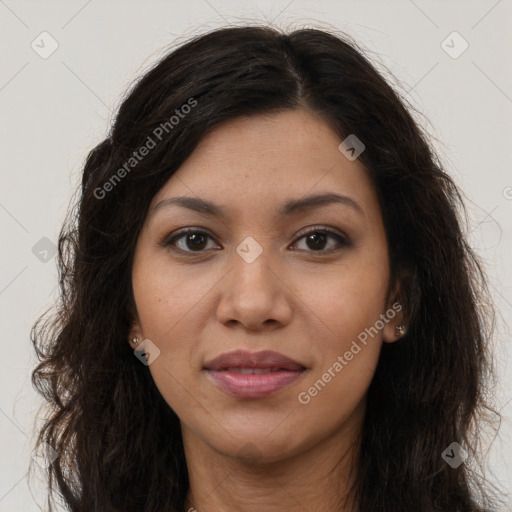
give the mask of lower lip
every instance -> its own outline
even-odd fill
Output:
[[[222,371],[206,370],[206,372],[217,386],[230,395],[239,398],[259,398],[274,394],[299,379],[303,372],[301,371],[279,371],[262,374],[244,374]]]

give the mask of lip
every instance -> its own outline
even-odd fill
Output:
[[[240,350],[222,354],[205,364],[204,369],[209,378],[222,390],[232,396],[239,398],[261,398],[276,393],[299,379],[306,368],[300,363],[282,354],[272,351],[249,352]],[[251,371],[258,373],[247,373]]]

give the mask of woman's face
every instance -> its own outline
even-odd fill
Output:
[[[161,352],[150,360],[149,369],[161,395],[180,418],[185,442],[193,440],[222,454],[241,457],[249,444],[263,460],[275,460],[299,454],[328,439],[349,437],[360,430],[366,392],[372,378],[383,341],[396,341],[395,328],[402,316],[393,296],[386,302],[390,276],[386,236],[376,194],[363,165],[357,160],[350,161],[338,148],[342,140],[320,119],[302,110],[237,119],[220,126],[207,135],[189,158],[154,197],[136,247],[132,278],[137,317],[132,336],[150,340]]]

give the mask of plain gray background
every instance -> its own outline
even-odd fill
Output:
[[[351,35],[370,51],[369,57],[385,65],[402,84],[402,92],[428,119],[427,130],[441,142],[435,142],[447,169],[465,194],[470,220],[470,241],[485,261],[498,313],[495,354],[499,372],[496,407],[502,416],[502,427],[489,452],[488,477],[512,493],[512,407],[510,323],[512,305],[510,256],[512,241],[511,111],[512,103],[512,4],[511,0],[449,1],[402,0],[386,1],[265,0],[241,2],[222,0],[152,1],[39,1],[0,0],[1,64],[0,68],[1,148],[0,205],[1,248],[0,305],[3,351],[0,360],[0,511],[32,512],[45,503],[45,486],[40,473],[26,476],[34,439],[34,424],[41,401],[30,384],[30,372],[36,362],[28,336],[32,323],[56,298],[57,274],[53,250],[66,209],[80,177],[81,166],[89,150],[103,138],[123,92],[138,75],[163,54],[166,47],[203,31],[230,24],[245,24],[264,21],[286,29],[306,26],[341,29]],[[482,440],[484,448],[492,438],[491,434]],[[53,44],[59,46],[48,56]]]

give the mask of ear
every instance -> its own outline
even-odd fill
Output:
[[[403,267],[399,272],[395,281],[388,294],[387,308],[384,314],[385,318],[385,326],[383,330],[383,341],[386,343],[392,343],[402,338],[405,334],[407,330],[407,322],[408,318],[404,309],[403,304],[401,299],[404,295],[404,288],[410,277],[408,272]]]
[[[135,349],[143,340],[144,338],[142,334],[142,331],[138,317],[138,315],[131,313],[130,316],[130,329],[128,335],[128,342],[131,348]]]
[[[386,319],[383,331],[383,341],[387,343],[392,343],[398,340],[404,336],[408,326],[405,323],[405,317],[402,305],[399,300],[396,300],[392,303],[388,304],[388,307],[384,315]]]

